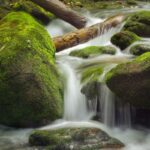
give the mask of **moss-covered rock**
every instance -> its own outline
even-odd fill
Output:
[[[150,45],[148,44],[137,44],[133,46],[132,46],[130,50],[130,52],[131,54],[139,56],[140,55],[147,52],[150,52]]]
[[[122,31],[118,33],[116,33],[113,37],[112,35],[111,41],[114,45],[118,46],[121,50],[123,50],[129,46],[136,41],[140,40],[140,38],[135,34],[131,32],[127,31]]]
[[[83,69],[81,77],[81,82],[84,83],[82,82],[93,81],[98,81],[100,77],[100,76],[103,72],[103,68],[102,65],[97,65],[93,66],[90,66]]]
[[[29,0],[9,0],[2,2],[2,5],[0,7],[0,19],[1,19],[9,13],[13,11],[23,11],[30,14],[31,15],[41,23],[43,24],[47,24],[55,18],[55,17],[52,13],[48,12],[38,5]]]
[[[98,91],[100,90],[101,82],[99,81],[91,81],[89,82],[82,87],[81,92],[85,95],[88,100],[91,100],[96,99],[99,93]]]
[[[136,13],[135,13],[129,16],[128,20],[127,20],[126,24],[125,24],[123,29],[126,30],[133,32],[138,35],[141,36],[146,37],[150,37],[150,11],[141,11]]]
[[[69,55],[72,56],[84,58],[88,58],[92,56],[103,54],[112,54],[112,55],[116,53],[116,49],[114,47],[110,46],[90,46],[79,50],[75,50],[70,53]]]
[[[18,2],[12,4],[12,8],[16,11],[24,11],[30,14],[34,17],[40,21],[45,24],[47,24],[56,17],[51,13],[44,10],[43,8],[36,4],[31,1],[27,0],[18,0]]]
[[[150,52],[148,52],[138,57],[134,60],[131,62],[121,64],[111,70],[106,76],[106,82],[108,86],[120,99],[121,100],[125,102],[128,102],[133,105],[140,108],[146,108],[150,109],[150,77]]]
[[[122,1],[114,0],[106,0],[108,1],[104,0],[60,0],[62,1],[66,4],[70,6],[70,7],[77,8],[83,7],[91,11],[96,11],[96,10],[98,11],[100,9],[116,9],[126,7],[135,6],[137,4],[135,0],[126,0]]]
[[[137,5],[138,4],[136,0],[126,0],[127,4],[132,5]]]
[[[98,150],[102,148],[109,148],[113,149],[120,148],[124,147],[124,144],[118,140],[109,136],[108,134],[101,130],[96,128],[66,128],[67,129],[48,130],[38,130],[34,131],[30,136],[29,141],[30,145],[35,146],[50,146],[46,148],[48,149],[46,150],[52,150],[56,149],[63,150],[67,150],[71,149],[72,146],[74,150]]]
[[[52,41],[46,30],[37,22],[29,15],[23,12],[13,12],[4,17],[0,22],[0,86],[0,124],[4,124],[4,125],[25,127],[26,126],[35,126],[42,125],[61,117],[63,104],[62,99],[62,85],[60,79],[59,73],[56,68],[55,63],[55,49]]]

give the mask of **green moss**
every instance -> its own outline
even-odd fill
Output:
[[[34,17],[36,18],[43,23],[46,24],[48,23],[56,17],[51,13],[44,10],[43,8],[36,4],[31,1],[27,0],[18,0],[18,2],[14,3],[13,2],[12,8],[17,11],[24,11],[30,14]]]
[[[48,12],[44,9],[38,5],[29,0],[12,0],[8,1],[5,2],[5,0],[0,7],[0,19],[1,19],[9,13],[13,11],[23,11],[30,14],[31,15],[41,23],[43,24],[47,24],[55,18],[55,17],[52,13]]]
[[[147,52],[150,52],[150,45],[146,44],[136,44],[138,45],[133,45],[135,46],[131,47],[130,52],[131,54],[139,56],[140,55]]]
[[[116,53],[116,49],[114,47],[108,46],[91,46],[78,50],[73,51],[68,55],[72,56],[84,58],[88,58],[94,55],[107,54],[115,54]]]
[[[96,98],[97,99],[100,93],[101,82],[97,80],[93,81],[90,81],[85,84],[82,88],[81,91],[86,97],[86,99],[92,102],[93,99],[93,102]],[[90,105],[92,105],[91,102]],[[93,103],[94,105],[94,102]]]
[[[67,134],[68,131],[69,133],[70,128],[67,132],[66,131],[65,133],[66,129],[60,129],[58,130],[53,130],[49,131],[45,130],[37,130],[35,131],[30,135],[29,142],[31,145],[42,146],[46,146],[51,145],[52,147],[61,144],[59,143],[63,143],[65,144],[70,142],[71,140],[71,136],[67,135],[69,136],[65,135]]]
[[[3,124],[13,126],[35,126],[42,125],[61,117],[63,104],[62,103],[62,86],[59,73],[56,68],[55,63],[55,50],[54,45],[50,37],[45,29],[29,15],[23,12],[13,12],[4,17],[0,22],[0,66],[1,70],[0,75],[0,123]]]
[[[150,90],[150,81],[149,77],[150,73],[150,52],[148,52],[138,57],[134,60],[130,62],[121,64],[111,70],[106,76],[106,82],[108,86],[122,101],[127,102],[131,104],[140,108],[150,108],[150,103],[149,98],[150,100],[150,96],[148,91]]]
[[[86,150],[90,148],[93,149],[97,148],[97,150],[103,148],[120,148],[124,146],[121,142],[116,139],[112,138],[106,133],[103,131],[99,129],[93,128],[66,128],[62,129],[46,130],[37,131],[37,130],[33,132],[30,136],[29,141],[30,145],[35,146],[48,146],[49,144],[49,147],[47,147],[47,150],[52,150],[56,149],[63,150],[67,150],[71,147],[73,146],[75,150]]]
[[[137,5],[137,1],[135,0],[126,0],[127,2],[127,4],[132,5]]]
[[[133,32],[140,36],[147,37],[149,37],[150,35],[150,27],[149,29],[150,23],[150,11],[142,11],[135,13],[129,16],[128,20],[127,20],[126,24],[125,24],[123,29],[126,30]]]
[[[133,72],[138,72],[142,71],[146,69],[149,69],[150,65],[150,52],[148,52],[138,57],[132,61],[130,62],[120,64],[116,67],[112,69],[112,70],[107,73],[106,78],[106,82],[110,80],[112,78],[119,75],[120,74],[129,74]]]
[[[135,1],[133,0],[122,1],[112,0],[107,1],[103,0],[60,0],[62,1],[66,4],[67,4],[72,7],[83,7],[91,11],[95,11],[101,9],[116,9],[124,7],[128,7],[134,5],[135,5]]]
[[[81,78],[81,82],[92,81],[98,81],[100,77],[100,76],[103,72],[103,68],[102,65],[98,65],[94,66],[88,67],[83,70]]]
[[[122,31],[118,33],[113,36],[112,35],[111,42],[115,45],[119,47],[119,48],[123,50],[129,46],[133,43],[141,39],[139,38],[141,37],[139,37],[135,34],[131,32],[127,31]]]

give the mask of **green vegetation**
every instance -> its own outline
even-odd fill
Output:
[[[65,143],[71,142],[71,136],[65,136],[65,134],[69,134],[70,131],[68,131],[72,129],[68,129],[67,133],[66,131],[65,133],[66,129],[60,129],[58,130],[48,130],[50,131],[44,130],[37,130],[35,131],[30,135],[29,142],[31,145],[42,146],[46,146],[50,145],[54,146],[61,143],[67,144]]]
[[[133,6],[137,4],[138,3],[134,0],[127,0],[123,1],[113,0],[104,1],[106,0],[60,0],[62,1],[66,4],[74,8],[75,7],[80,8],[78,7],[83,7],[89,10],[94,11],[101,9],[117,9],[119,8]]]
[[[106,76],[106,82],[108,86],[122,101],[127,102],[131,104],[140,108],[150,108],[150,96],[149,92],[150,88],[150,77],[149,79],[150,71],[150,52],[148,52],[138,57],[134,60],[130,62],[121,64],[111,70]]]
[[[132,46],[130,50],[130,52],[131,54],[139,56],[140,55],[147,52],[150,52],[150,45],[148,44],[137,44],[133,46]]]
[[[24,11],[30,14],[38,20],[45,24],[47,24],[56,17],[51,13],[44,10],[43,8],[36,4],[31,1],[27,0],[19,0],[18,2],[14,3],[13,2],[12,8],[16,11]]]
[[[133,32],[138,35],[144,37],[149,37],[150,35],[150,11],[142,11],[135,13],[129,16],[129,17],[125,25],[124,26],[124,30],[127,30]]]
[[[58,118],[62,116],[63,100],[62,102],[63,96],[62,84],[61,82],[59,73],[56,68],[55,63],[55,49],[52,41],[46,30],[37,22],[29,15],[23,12],[13,12],[10,13],[0,21],[0,70],[1,68],[0,75],[0,123],[5,125],[22,127],[31,126],[37,126],[45,124]]]
[[[114,45],[118,46],[121,50],[123,50],[129,46],[133,43],[141,39],[139,38],[141,37],[139,37],[135,34],[131,32],[127,31],[122,31],[118,33],[113,36],[112,35],[111,41]]]
[[[99,81],[100,76],[103,72],[103,68],[102,65],[95,65],[97,66],[92,66],[88,67],[83,70],[81,78],[81,82],[86,83],[84,82],[91,81]]]
[[[111,137],[101,130],[96,128],[66,128],[62,129],[46,130],[35,130],[30,136],[29,141],[30,145],[35,146],[49,146],[45,149],[50,150],[58,149],[61,150],[66,150],[70,149],[70,146],[73,146],[75,150],[93,150],[91,149],[97,150],[103,148],[120,148],[124,146],[121,142],[116,139]]]
[[[92,56],[103,54],[112,54],[112,55],[116,53],[116,49],[114,47],[108,46],[91,46],[78,50],[73,51],[68,55],[72,56],[84,58],[88,58]]]
[[[10,12],[15,11],[23,11],[30,14],[31,15],[41,23],[43,24],[47,24],[55,18],[55,17],[52,13],[48,12],[38,5],[29,0],[14,0],[12,1],[6,1],[2,2],[2,4],[0,8],[0,19],[1,19]]]

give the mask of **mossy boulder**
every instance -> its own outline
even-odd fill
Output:
[[[150,45],[148,44],[137,44],[133,46],[132,46],[130,50],[130,52],[131,54],[139,56],[140,55],[147,52],[150,52]]]
[[[59,73],[55,65],[55,49],[52,41],[49,35],[45,29],[28,14],[23,12],[14,12],[10,13],[0,21],[0,86],[0,124],[5,124],[3,125],[22,127],[43,125],[54,120],[62,116],[63,100],[62,102],[63,96],[62,85]]]
[[[72,56],[84,58],[89,58],[89,57],[98,55],[103,54],[112,54],[112,55],[116,53],[116,49],[114,47],[110,46],[90,46],[79,50],[75,50],[70,53],[69,55]]]
[[[116,33],[113,37],[112,35],[111,42],[122,50],[123,50],[129,46],[133,43],[141,39],[139,38],[141,37],[139,37],[135,34],[131,32],[127,31],[122,31],[118,33]]]
[[[30,145],[35,146],[48,146],[47,149],[48,150],[52,150],[56,149],[63,150],[70,150],[72,146],[73,148],[73,150],[97,150],[105,148],[112,149],[118,149],[124,147],[124,144],[118,140],[109,136],[108,134],[101,130],[96,128],[63,128],[65,129],[45,130],[37,130],[33,132],[30,136],[29,141]]]
[[[144,37],[150,37],[150,11],[139,11],[141,12],[137,12],[129,16],[129,18],[128,18],[126,23],[123,28],[125,30],[127,30],[133,32],[138,35]]]
[[[126,0],[127,4],[132,5],[137,5],[138,4],[136,0]]]
[[[114,0],[60,0],[62,1],[66,4],[70,6],[70,7],[77,8],[83,7],[88,10],[92,11],[96,12],[94,11],[99,11],[99,9],[115,9],[127,7],[134,6],[137,4],[135,0],[126,0],[122,1]]]
[[[13,11],[23,11],[30,14],[31,15],[41,23],[46,25],[47,24],[54,19],[55,19],[55,17],[52,13],[48,12],[44,9],[38,5],[29,0],[10,0],[6,1],[3,1],[1,6],[0,7],[0,19],[1,19],[9,13]]]
[[[12,8],[16,11],[24,11],[30,14],[38,20],[45,24],[47,24],[55,18],[55,17],[52,13],[48,12],[38,5],[29,0],[17,0],[19,1],[12,4]]]
[[[148,52],[138,57],[134,60],[130,62],[121,64],[114,68],[109,72],[107,73],[106,78],[106,82],[109,88],[123,101],[139,108],[145,108],[150,109],[150,77],[150,52]]]

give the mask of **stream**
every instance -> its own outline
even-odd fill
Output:
[[[107,132],[111,136],[115,137],[121,141],[127,146],[122,150],[150,150],[150,133],[149,129],[144,128],[140,127],[137,129],[132,128],[130,110],[128,105],[124,106],[118,114],[119,118],[115,118],[115,109],[114,96],[112,92],[108,89],[106,85],[102,85],[99,90],[99,98],[101,105],[102,118],[101,122],[90,120],[95,115],[96,111],[96,103],[90,110],[87,106],[87,101],[85,97],[81,92],[82,85],[80,81],[82,72],[81,69],[87,65],[91,65],[97,63],[104,63],[108,65],[104,69],[104,73],[100,76],[100,80],[103,81],[107,72],[115,66],[120,63],[130,61],[133,57],[129,52],[129,47],[122,53],[118,47],[116,55],[106,55],[94,56],[90,58],[86,59],[68,56],[72,50],[80,49],[89,46],[104,46],[111,45],[110,38],[116,33],[120,31],[123,25],[123,24],[117,27],[105,32],[102,36],[96,38],[84,44],[79,45],[75,47],[67,49],[63,51],[56,54],[56,61],[59,68],[65,79],[64,83],[65,87],[64,96],[64,115],[62,119],[56,121],[52,124],[39,128],[42,129],[49,129],[67,127],[94,127],[99,128]],[[16,129],[3,126],[0,126],[0,150],[38,150],[35,148],[30,148],[27,144],[29,135],[33,129]],[[144,10],[150,10],[150,5],[142,5],[142,3],[139,7],[129,8],[124,8],[116,10],[106,10],[92,14],[88,12],[84,12],[84,14],[88,19],[87,27],[88,26],[99,22],[103,22],[108,16],[121,12],[126,13],[130,13],[135,11]],[[51,36],[63,35],[63,34],[73,30],[75,30],[75,28],[64,22],[56,18],[47,28],[47,29]],[[150,39],[143,39],[143,43],[149,43]],[[115,125],[115,121],[119,122],[117,127]]]

